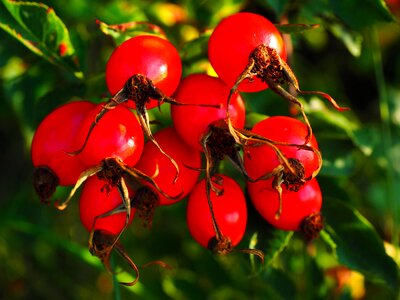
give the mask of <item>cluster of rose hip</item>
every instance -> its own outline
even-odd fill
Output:
[[[219,163],[227,157],[240,171],[246,183],[249,198],[264,219],[276,227],[285,230],[301,230],[307,238],[314,238],[322,227],[320,211],[322,202],[321,191],[315,178],[321,167],[322,161],[318,146],[303,108],[297,97],[282,86],[289,85],[298,93],[302,93],[295,77],[285,61],[286,53],[282,37],[274,25],[262,16],[250,13],[238,13],[222,20],[211,34],[208,51],[210,62],[219,78],[203,74],[191,74],[181,80],[182,65],[178,52],[167,39],[152,35],[136,36],[126,41],[114,50],[106,65],[106,83],[112,96],[107,102],[96,104],[89,101],[74,101],[61,106],[49,114],[38,127],[32,143],[32,159],[35,167],[34,186],[41,199],[46,202],[51,198],[57,186],[74,186],[68,199],[55,205],[62,210],[79,187],[83,185],[80,195],[80,216],[83,224],[90,233],[89,250],[108,266],[110,253],[114,249],[126,259],[138,273],[137,267],[122,249],[119,239],[135,215],[147,226],[151,226],[153,212],[158,206],[170,205],[187,198],[187,222],[190,233],[199,244],[219,254],[229,253],[241,240],[246,230],[247,210],[244,192],[235,180],[219,172]],[[245,129],[245,105],[238,91],[255,92],[268,87],[299,107],[303,120],[282,116],[273,116],[263,120],[250,129]],[[161,129],[153,135],[147,110],[165,104],[170,103],[173,126]],[[327,94],[315,92],[330,100],[337,109],[341,109]],[[260,251],[244,249],[249,252],[263,256]]]

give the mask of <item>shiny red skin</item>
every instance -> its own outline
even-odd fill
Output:
[[[224,175],[220,175],[223,179],[222,187],[224,191],[222,195],[218,196],[213,192],[211,192],[211,199],[217,223],[222,234],[230,239],[233,247],[239,243],[243,237],[246,229],[247,217],[247,210],[245,198],[241,187],[230,177]],[[187,222],[189,230],[193,238],[206,249],[211,238],[215,237],[215,232],[212,223],[212,219],[207,200],[205,186],[205,180],[203,179],[193,189],[189,197],[187,208]]]
[[[89,166],[94,166],[100,163],[104,158],[111,157],[118,157],[128,165],[132,166],[137,163],[143,150],[144,142],[144,138],[142,129],[135,115],[129,109],[122,105],[120,105],[108,111],[98,122],[92,131],[86,145],[80,155],[85,164]],[[100,103],[92,110],[88,113],[79,130],[76,138],[80,141],[85,139],[89,131],[91,125],[99,111],[102,109],[104,104]]]
[[[81,221],[84,227],[90,232],[92,229],[97,230],[103,230],[109,233],[116,235],[120,233],[124,226],[126,221],[126,212],[123,212],[97,219],[94,228],[93,225],[94,219],[98,216],[106,213],[121,205],[123,202],[121,197],[116,187],[112,187],[109,192],[104,188],[105,184],[105,181],[98,179],[97,176],[93,176],[88,179],[85,182],[80,195],[79,208]],[[132,222],[135,211],[132,207],[129,224]]]
[[[178,52],[171,42],[158,36],[148,35],[141,35],[129,39],[124,42],[115,49],[108,60],[106,67],[106,81],[109,91],[113,95],[119,91],[130,77],[136,74],[141,74],[152,80],[155,86],[169,96],[175,91],[181,79],[182,67],[181,60]],[[151,108],[158,106],[158,101],[152,100],[146,107]]]
[[[263,44],[275,49],[284,61],[286,61],[287,56],[283,38],[277,28],[267,19],[260,15],[247,12],[240,12],[227,17],[218,24],[211,35],[208,46],[208,57],[214,69],[220,78],[225,81],[228,86],[232,87],[239,76],[247,66],[250,54],[258,45]],[[255,77],[252,82],[246,80],[239,85],[239,91],[250,92],[256,92],[266,89],[268,86],[259,79]]]
[[[215,121],[226,118],[226,104],[230,89],[225,85],[223,81],[216,77],[212,77],[205,74],[192,74],[183,79],[175,94],[177,100],[184,103],[199,104],[221,105],[220,108],[195,106],[171,106],[171,112],[172,120],[177,132],[181,136],[184,141],[194,148],[203,151],[200,142],[201,138],[207,131],[209,125]],[[243,100],[239,94],[235,93],[231,98],[229,110],[233,126],[237,128],[243,128],[245,121],[245,108]]]
[[[95,104],[88,101],[75,101],[63,105],[57,108],[45,117],[37,128],[31,144],[31,158],[34,166],[37,167],[45,166],[52,170],[57,176],[60,185],[65,186],[74,185],[79,177],[80,173],[84,171],[87,166],[80,160],[80,155],[72,156],[66,153],[76,150],[79,146],[75,137],[80,128],[83,121],[87,113],[95,107]]]
[[[159,205],[168,205],[176,203],[186,197],[193,188],[199,178],[200,172],[189,168],[201,168],[201,155],[199,151],[189,146],[182,140],[173,127],[168,127],[157,132],[154,136],[157,141],[163,150],[171,156],[178,164],[179,172],[178,180],[174,183],[176,172],[175,167],[167,157],[161,153],[159,149],[150,141],[146,142],[141,158],[135,168],[150,176],[157,174],[153,178],[162,191],[171,196],[181,195],[177,198],[172,200],[167,198],[157,191],[153,190],[158,194],[159,200]],[[159,171],[156,173],[157,167]]]
[[[307,134],[307,126],[299,120],[285,116],[274,116],[265,119],[256,124],[251,131],[277,142],[282,142],[303,145]],[[256,179],[265,174],[271,171],[280,164],[274,151],[270,146],[249,146],[245,148],[244,162],[245,168],[251,178]],[[309,177],[318,168],[319,164],[318,156],[313,151],[305,150],[300,150],[296,147],[286,146],[277,146],[287,158],[296,158],[302,163],[305,169],[305,178]],[[308,144],[318,150],[318,144],[314,134]],[[272,184],[270,188],[272,189]]]
[[[320,212],[322,204],[322,193],[316,178],[308,181],[296,192],[284,190],[282,197],[282,213],[278,219],[274,218],[279,208],[279,197],[277,192],[267,189],[261,181],[253,183],[247,183],[248,192],[251,200],[255,208],[264,219],[278,229],[295,231],[300,229],[299,227],[302,221],[313,213]]]

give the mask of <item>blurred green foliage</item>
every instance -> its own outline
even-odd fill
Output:
[[[0,98],[1,177],[0,184],[0,298],[7,299],[207,299],[396,299],[398,291],[400,192],[400,44],[400,29],[396,16],[400,11],[390,13],[383,0],[355,1],[311,0],[292,0],[154,1],[46,1],[42,4],[23,4],[13,1],[1,0],[0,5]],[[153,29],[137,25],[127,36],[152,29],[165,34],[177,47],[181,54],[185,74],[210,71],[206,50],[210,31],[223,17],[239,11],[250,11],[264,15],[275,23],[304,24],[319,24],[319,27],[284,36],[288,45],[289,59],[303,90],[321,90],[333,95],[340,104],[352,107],[350,112],[339,113],[322,100],[314,97],[303,99],[324,159],[324,165],[318,178],[324,195],[323,211],[326,218],[326,228],[318,239],[307,245],[298,234],[273,229],[249,206],[248,233],[241,248],[256,247],[266,251],[266,262],[263,267],[258,259],[237,252],[225,257],[215,257],[192,240],[186,228],[184,202],[157,210],[152,230],[148,230],[135,223],[122,238],[125,248],[139,266],[153,260],[163,260],[172,266],[173,270],[159,270],[155,265],[141,269],[141,280],[135,287],[125,288],[113,283],[113,278],[87,250],[88,234],[80,224],[76,200],[64,213],[42,205],[34,193],[31,183],[30,143],[35,129],[44,116],[60,104],[75,99],[88,99],[98,102],[109,97],[104,78],[105,63],[112,50],[125,36],[113,35],[108,25],[132,22],[157,25]],[[244,94],[249,115],[247,122],[249,127],[265,115],[292,114],[293,107],[268,90],[255,94]],[[163,127],[170,124],[168,106],[162,106],[162,112],[152,111],[152,118],[157,118]],[[116,275],[116,280],[124,280],[130,276],[129,269]],[[60,188],[54,198],[65,198],[68,188]],[[221,167],[241,181],[240,176],[226,164]],[[115,256],[115,264],[124,268],[124,263]]]

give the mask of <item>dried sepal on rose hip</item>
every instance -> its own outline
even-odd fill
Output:
[[[287,190],[297,191],[308,181],[317,176],[322,166],[322,159],[315,136],[313,135],[309,141],[306,141],[307,127],[304,123],[294,118],[283,116],[274,116],[265,119],[259,122],[252,128],[251,132],[275,141],[275,145],[283,156],[277,155],[272,147],[256,143],[249,143],[245,146],[244,153],[244,164],[247,174],[256,181],[261,180],[265,183],[265,188],[277,191],[280,199],[282,198],[282,189],[283,185]],[[278,216],[281,210],[282,209],[278,209]]]
[[[302,104],[292,92],[288,89],[283,88],[282,84],[288,84],[294,88],[297,93],[306,94],[316,94],[326,98],[339,112],[348,109],[340,107],[332,97],[325,93],[318,91],[302,91],[299,86],[298,81],[293,72],[286,62],[286,51],[283,39],[277,28],[268,20],[262,16],[257,14],[245,12],[241,12],[230,16],[222,20],[216,27],[211,35],[208,47],[208,55],[211,63],[219,77],[223,80],[231,87],[231,91],[228,97],[228,104],[231,97],[237,90],[242,91],[254,92],[262,90],[268,87],[278,94],[292,103],[298,105],[305,122],[308,128],[307,141],[312,135],[312,130]],[[229,127],[231,127],[229,116],[229,111],[227,111],[227,119]]]
[[[105,267],[110,273],[114,272],[110,262],[110,255],[114,249],[128,264],[132,268],[134,272],[134,279],[129,282],[118,282],[121,284],[127,286],[134,286],[139,281],[140,273],[138,266],[134,262],[127,253],[119,240],[112,234],[106,231],[97,230],[92,233],[91,242],[89,246],[91,254],[99,258]]]
[[[152,35],[141,35],[130,38],[114,49],[107,62],[105,73],[106,77],[106,83],[111,95],[117,94],[127,83],[129,79],[138,74],[146,77],[157,91],[161,91],[164,96],[171,96],[179,84],[181,78],[182,68],[181,60],[178,52],[172,43],[166,39]],[[145,104],[148,109],[156,107],[160,104],[156,94],[149,94]],[[134,107],[136,99],[132,98],[126,99],[133,101],[128,103]],[[137,84],[144,84],[138,81]],[[136,95],[127,95],[131,97]]]
[[[97,176],[98,179],[102,180],[107,187],[112,188],[116,187],[120,193],[126,212],[129,215],[132,209],[132,201],[135,202],[135,200],[131,200],[128,195],[128,187],[136,191],[138,190],[146,185],[150,187],[164,197],[173,201],[175,198],[180,196],[180,194],[170,196],[161,189],[153,179],[156,174],[148,175],[134,168],[129,166],[119,158],[115,157],[110,157],[102,160],[100,164],[87,170],[81,174],[81,176],[65,201],[56,204],[58,209],[62,210],[66,208],[69,202],[83,183],[93,176]],[[125,223],[125,226],[128,226],[128,218]],[[135,199],[136,195],[132,198]]]

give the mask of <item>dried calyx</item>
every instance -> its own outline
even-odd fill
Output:
[[[136,216],[138,216],[142,223],[142,226],[151,229],[155,210],[159,204],[159,196],[150,188],[146,186],[143,186],[136,191],[134,196],[132,200],[132,205],[136,210]]]
[[[213,183],[211,179],[217,172],[219,164],[225,157],[228,157],[235,167],[243,174],[246,179],[251,180],[244,167],[242,158],[240,153],[242,145],[236,142],[236,141],[230,132],[224,119],[216,121],[209,125],[207,132],[202,137],[200,142],[204,151],[206,160],[206,169],[205,169],[207,181],[211,188],[218,196],[221,192]]]
[[[224,255],[228,254],[233,251],[231,250],[233,249],[230,238],[222,235],[221,236],[221,233],[219,237],[215,236],[210,239],[207,246],[213,253],[220,255]]]
[[[318,237],[320,233],[324,226],[324,221],[322,216],[320,212],[316,212],[302,220],[301,224],[300,225],[300,230],[304,237],[307,241],[310,241]]]
[[[271,90],[285,99],[299,107],[303,118],[307,126],[308,132],[305,140],[304,145],[308,143],[312,136],[312,129],[307,116],[305,113],[303,105],[292,92],[283,88],[282,84],[288,84],[294,88],[297,93],[304,94],[314,94],[322,96],[330,102],[336,110],[343,111],[350,109],[341,107],[340,107],[332,97],[326,93],[318,91],[303,91],[300,89],[298,81],[295,75],[287,63],[281,58],[276,50],[263,44],[259,44],[250,54],[247,66],[238,77],[228,96],[227,107],[229,107],[230,100],[233,94],[237,91],[240,84],[245,80],[250,80],[255,77],[259,78],[266,83]],[[228,108],[226,112],[228,126],[233,132],[231,122]]]
[[[35,168],[33,176],[33,185],[36,193],[39,197],[42,202],[48,204],[51,197],[54,193],[56,189],[59,184],[59,180],[57,175],[49,168],[45,166],[40,166]]]
[[[97,175],[99,179],[103,180],[112,187],[114,186],[120,189],[121,195],[126,195],[123,198],[124,204],[129,202],[128,191],[127,187],[129,186],[135,189],[144,185],[144,184],[148,184],[167,198],[173,200],[179,197],[182,194],[171,196],[164,192],[153,179],[156,175],[158,171],[150,176],[135,168],[127,165],[120,159],[116,157],[105,158],[99,165],[88,169],[81,174],[66,200],[60,203],[56,203],[56,207],[61,210],[65,209],[77,190],[90,176]]]
[[[348,110],[350,108],[345,108],[338,105],[336,101],[329,95],[323,92],[317,91],[303,91],[300,89],[298,81],[294,73],[287,63],[281,58],[276,50],[263,44],[261,44],[255,48],[250,55],[248,64],[235,83],[233,90],[236,91],[239,85],[243,80],[252,78],[255,76],[259,78],[269,86],[272,90],[288,100],[300,106],[299,100],[293,99],[291,93],[283,89],[281,85],[286,83],[294,87],[296,92],[302,94],[316,94],[321,96],[328,100],[334,107],[336,109],[340,111]]]
[[[237,252],[244,253],[257,256],[261,261],[261,264],[263,264],[265,256],[264,252],[258,249],[236,249],[232,246],[230,238],[223,235],[218,236],[216,235],[209,240],[207,247],[210,250],[215,254],[220,255],[225,255],[229,254],[233,252]]]

